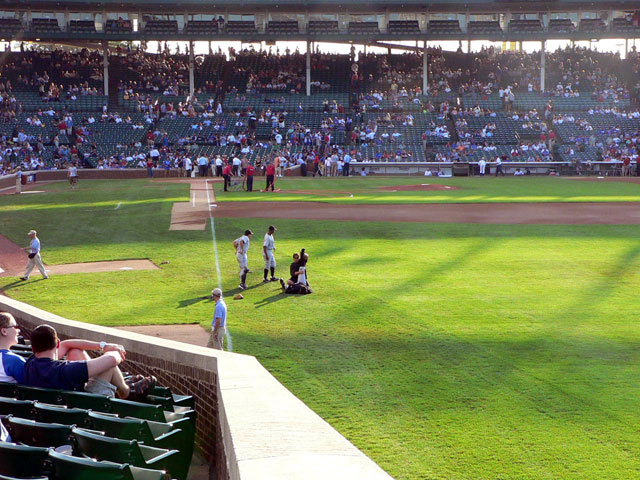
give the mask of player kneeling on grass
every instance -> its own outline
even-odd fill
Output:
[[[54,328],[48,325],[40,325],[32,331],[31,342],[34,355],[24,365],[24,384],[35,387],[81,391],[115,397],[135,400],[147,394],[156,384],[155,377],[136,376],[125,380],[118,366],[125,360],[126,352],[122,345],[76,339],[60,341]],[[85,350],[98,350],[104,354],[96,358],[89,357]]]
[[[284,279],[280,279],[281,286],[284,293],[289,294],[308,294],[312,293],[307,278],[307,272],[306,267],[309,256],[303,248],[300,253],[294,253],[293,257],[294,261],[290,264],[290,278],[285,285]]]

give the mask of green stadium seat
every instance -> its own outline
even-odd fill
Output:
[[[49,449],[40,447],[34,447],[6,442],[0,442],[0,474],[17,477],[39,477],[48,475],[48,468],[46,464]]]
[[[62,394],[64,401],[63,403],[69,407],[85,409],[89,409],[102,412],[111,412],[111,403],[106,396],[83,392],[67,391],[63,391]]]
[[[12,398],[0,397],[0,415],[11,415],[22,418],[31,419],[35,419],[34,401],[22,400]]]
[[[34,404],[36,420],[40,422],[57,423],[64,425],[74,425],[80,427],[90,427],[89,415],[89,411],[84,409],[53,405],[37,402]]]
[[[195,432],[190,419],[186,418],[170,423],[162,423],[132,418],[122,418],[109,414],[102,414],[95,412],[88,412],[92,429],[104,432],[108,436],[128,440],[137,440],[149,446],[166,449],[174,449],[179,451],[183,460],[188,466],[192,456],[194,446]]]
[[[54,450],[49,450],[49,456],[53,464],[53,468],[54,474],[51,480],[166,480],[166,476],[165,472],[161,471],[138,468],[116,463],[103,461],[101,462],[91,459],[76,457],[65,455]]]
[[[73,431],[79,451],[87,457],[119,463],[126,463],[138,467],[161,470],[165,470],[170,473],[172,477],[184,480],[188,466],[181,465],[182,459],[178,450],[168,450],[139,444],[137,440],[127,440],[108,437],[103,434],[74,427]]]
[[[54,423],[42,423],[30,420],[8,416],[8,422],[12,440],[27,445],[35,447],[51,447],[55,448],[64,445],[71,445],[71,431],[73,427]]]
[[[61,390],[40,388],[22,385],[18,385],[18,398],[22,400],[28,400],[39,401],[44,403],[61,405],[64,404],[64,398]]]
[[[115,398],[111,398],[111,411],[122,417],[131,417],[160,422],[171,422],[186,417],[191,418],[195,423],[195,411],[190,409],[186,410],[178,407],[181,411],[164,411],[162,405],[149,404]]]
[[[47,477],[31,477],[27,478],[23,477],[16,477],[10,476],[0,475],[0,480],[49,480],[49,478]]]
[[[0,382],[0,396],[10,398],[17,398],[18,391],[17,384],[15,383]]]

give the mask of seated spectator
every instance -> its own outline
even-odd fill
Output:
[[[280,279],[281,286],[284,293],[291,294],[307,294],[312,293],[307,278],[306,266],[309,256],[303,248],[300,253],[294,253],[293,257],[294,261],[290,264],[290,279],[287,280],[286,287],[284,280]]]
[[[79,339],[60,341],[54,328],[48,325],[40,325],[32,331],[31,342],[34,355],[26,362],[24,369],[24,383],[34,387],[84,391],[113,397],[117,395],[121,398],[136,399],[144,395],[156,385],[156,378],[136,376],[126,382],[118,366],[125,360],[126,352],[122,345],[88,341]],[[90,358],[85,350],[96,350],[105,353],[99,357]]]
[[[0,312],[0,382],[17,383],[22,383],[23,377],[25,359],[9,350],[14,345],[18,344],[18,334],[19,330],[16,320],[10,313]]]

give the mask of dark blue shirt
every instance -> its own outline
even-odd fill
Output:
[[[24,384],[30,386],[55,389],[83,391],[84,385],[88,380],[88,371],[86,361],[69,362],[60,360],[53,360],[49,358],[37,358],[33,355],[26,363],[24,369]]]

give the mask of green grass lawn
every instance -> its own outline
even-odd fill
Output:
[[[284,277],[293,251],[305,246],[310,251],[309,276],[315,294],[303,297],[283,296],[274,283],[262,285],[259,246],[270,219],[217,219],[215,223],[224,291],[230,295],[238,284],[237,266],[230,242],[248,227],[256,232],[249,256],[249,288],[243,301],[229,300],[229,324],[235,351],[255,355],[278,379],[396,479],[639,479],[640,473],[640,333],[637,297],[640,293],[640,226],[527,226],[283,221],[275,219],[278,271]],[[0,232],[24,245],[29,228],[38,228],[46,263],[148,257],[161,266],[159,271],[127,272],[57,276],[48,281],[17,282],[1,277],[0,286],[8,295],[70,318],[107,325],[210,322],[213,304],[200,298],[217,284],[210,228],[203,232],[169,232],[171,203],[188,200],[188,186],[131,181],[127,182],[84,182],[72,193],[65,184],[48,185],[56,194],[0,197]],[[592,191],[582,193],[603,200],[627,190],[633,184],[588,184]],[[563,179],[530,179],[549,189]],[[522,181],[517,184],[531,196],[536,189]],[[480,179],[497,185],[504,179]],[[396,183],[415,179],[390,179]]]
[[[467,177],[439,178],[415,176],[411,177],[337,177],[323,178],[299,177],[277,178],[276,186],[281,192],[251,192],[235,191],[223,192],[223,184],[216,184],[215,189],[218,200],[229,201],[318,201],[330,203],[358,204],[387,203],[484,203],[507,202],[587,202],[640,201],[640,184],[604,181],[586,181],[560,177]],[[422,184],[441,184],[459,188],[450,190],[426,191],[405,191],[393,192],[379,188],[401,185],[420,185]],[[261,178],[254,183],[254,189],[264,189],[264,182]]]

